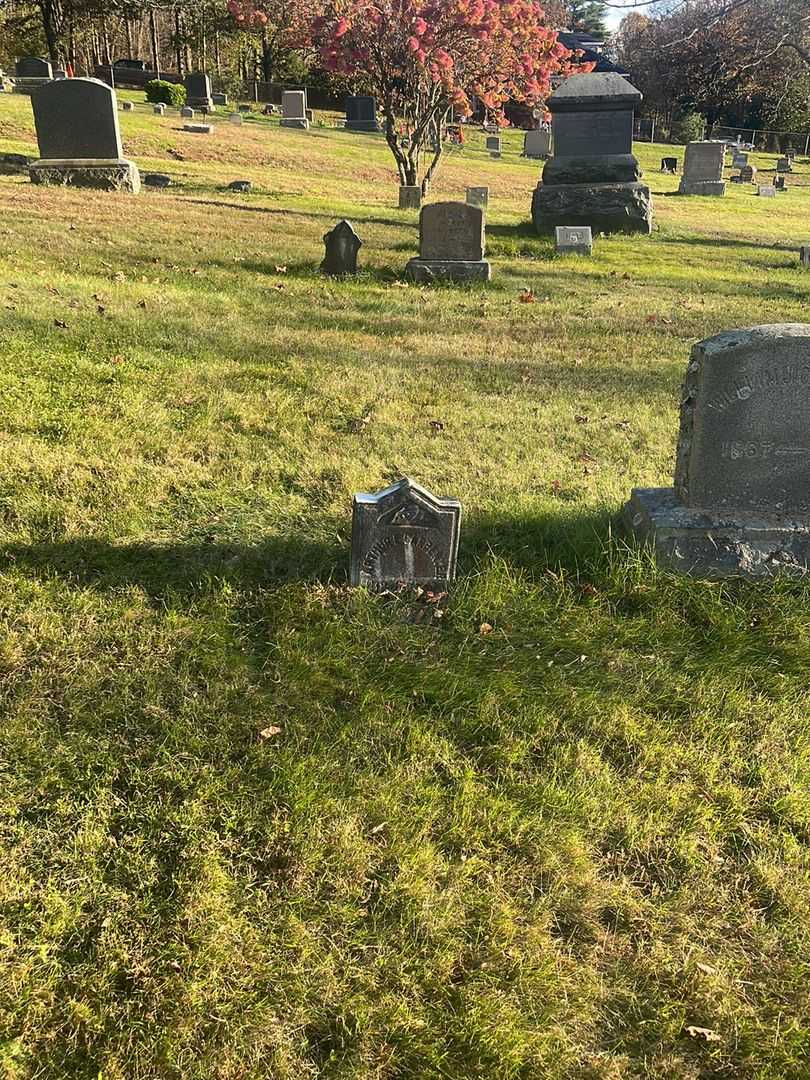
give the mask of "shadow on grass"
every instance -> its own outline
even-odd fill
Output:
[[[211,207],[219,209],[231,209],[253,213],[291,217],[299,217],[312,220],[321,219],[335,224],[342,219],[340,214],[272,207],[256,206],[210,199],[186,198],[183,203]],[[353,220],[367,224],[374,224],[414,230],[414,220],[404,219],[371,217],[355,211],[351,216]]]

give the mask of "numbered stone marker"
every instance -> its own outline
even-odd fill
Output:
[[[592,230],[588,227],[557,226],[555,232],[555,249],[558,254],[571,254],[592,255]]]
[[[404,478],[376,494],[356,494],[353,503],[351,584],[377,591],[395,588],[402,585],[416,585],[439,590],[455,579],[462,505],[456,500],[438,498],[408,478]]]
[[[625,510],[625,523],[638,538],[651,543],[660,562],[675,569],[709,578],[732,576],[765,577],[781,574],[801,577],[810,571],[810,324],[778,324],[724,332],[693,347],[682,395],[680,431],[673,488],[634,489]]]

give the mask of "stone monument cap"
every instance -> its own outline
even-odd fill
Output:
[[[547,100],[547,106],[552,113],[556,112],[607,109],[620,109],[635,108],[643,99],[643,95],[627,79],[615,72],[599,73],[592,72],[571,76],[562,83]]]

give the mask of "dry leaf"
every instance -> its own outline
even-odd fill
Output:
[[[479,634],[483,636],[490,634],[493,630],[493,626],[487,622],[480,623]]]
[[[434,435],[444,431],[444,425],[442,421],[436,420],[429,421],[429,425]]]
[[[589,419],[588,416],[579,415],[575,415],[574,419],[576,423],[581,424],[587,424]]]
[[[110,363],[115,365],[119,365],[124,362],[125,359],[123,355],[117,354],[110,357]]]
[[[710,1029],[690,1025],[686,1027],[686,1032],[693,1038],[701,1038],[708,1042],[722,1042],[722,1036],[718,1033]]]
[[[265,739],[275,736],[281,733],[281,727],[275,725],[271,725],[260,731],[260,738]]]
[[[145,299],[141,299],[140,301],[139,299],[137,306],[142,309],[146,309],[147,305]]]
[[[525,288],[519,292],[518,297],[519,302],[524,303],[535,303],[535,296],[533,292],[530,288]]]
[[[708,975],[713,975],[717,974],[717,969],[707,964],[698,962],[696,965],[697,969],[702,973]]]
[[[287,265],[275,265],[274,269],[277,274],[287,274]]]

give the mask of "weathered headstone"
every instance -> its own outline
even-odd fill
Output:
[[[725,195],[725,183],[723,179],[723,171],[725,156],[725,144],[715,141],[695,141],[687,144],[682,177],[679,187],[679,194],[688,195],[721,196]]]
[[[134,163],[123,159],[115,95],[111,87],[99,80],[76,78],[43,83],[32,95],[32,101],[40,158],[30,166],[30,177],[33,183],[65,185],[137,192],[140,187],[140,176]]]
[[[186,91],[186,103],[192,108],[214,110],[214,105],[211,94],[211,84],[210,77],[205,72],[192,72],[185,77],[184,84]]]
[[[163,188],[170,186],[172,182],[170,177],[166,174],[152,173],[147,173],[143,178],[143,184],[148,187]]]
[[[810,573],[810,426],[808,422],[808,395],[810,391],[810,324],[783,324],[728,331],[697,344],[692,351],[682,395],[680,431],[673,488],[634,489],[625,510],[625,523],[639,539],[650,543],[662,565],[707,578],[743,577],[802,576]]]
[[[203,134],[211,133],[213,127],[209,124],[197,123],[185,123],[182,130],[188,133]]]
[[[228,189],[235,192],[244,193],[250,193],[252,189],[252,184],[251,180],[240,179],[229,182]]]
[[[742,183],[753,183],[757,173],[757,167],[746,163],[740,170],[739,178]]]
[[[153,107],[153,111],[154,115],[164,116],[166,109],[166,104],[161,102],[159,103],[155,103]]]
[[[748,154],[734,150],[732,158],[732,167],[741,169],[748,165]]]
[[[500,155],[502,148],[502,143],[500,135],[491,135],[486,137],[485,145],[488,152]]]
[[[489,186],[473,186],[466,188],[466,196],[465,200],[467,204],[485,209],[488,207]]]
[[[544,129],[533,129],[526,132],[524,137],[523,156],[532,159],[544,159],[548,157],[551,151],[551,132]]]
[[[13,91],[17,93],[30,94],[44,84],[53,79],[53,71],[51,63],[39,57],[25,57],[16,61],[14,72],[14,82]]]
[[[553,118],[553,157],[544,165],[541,182],[535,190],[532,205],[532,217],[537,233],[552,232],[557,225],[590,226],[596,231],[650,233],[652,228],[652,208],[649,188],[640,182],[641,172],[632,151],[633,112],[643,99],[641,93],[617,73],[588,73],[570,76],[550,97],[547,103]]]
[[[194,119],[194,109],[187,105],[180,108],[180,114],[181,118],[188,119]]]
[[[758,185],[758,194],[760,197],[771,198],[775,197],[776,193],[776,187],[773,184],[769,185]]]
[[[130,101],[124,101],[122,104],[122,111],[134,111],[134,103]]]
[[[211,92],[211,99],[214,106],[225,106],[228,102],[228,98],[226,93],[218,92]]]
[[[243,116],[241,112],[235,111],[230,114],[228,118],[229,122],[233,125],[237,126],[241,126],[243,123]]]
[[[773,183],[774,188],[778,192],[787,190],[786,179],[785,175],[779,175],[774,178]]]
[[[789,173],[792,171],[792,167],[790,159],[786,157],[780,157],[776,163],[776,173]]]
[[[665,157],[661,159],[661,166],[660,170],[662,173],[675,174],[677,173],[677,168],[678,162],[676,157]]]
[[[592,255],[592,232],[590,227],[584,226],[573,227],[569,226],[557,226],[555,230],[555,249],[557,254],[571,254]]]
[[[367,95],[351,95],[346,98],[345,115],[345,130],[361,132],[377,132],[381,130],[376,117],[376,101],[374,97]]]
[[[437,280],[464,281],[488,281],[491,273],[490,264],[484,259],[485,247],[484,213],[481,208],[458,202],[441,202],[428,204],[420,211],[420,253],[418,258],[411,259],[406,266],[406,274],[419,282],[429,282]]]
[[[398,204],[400,209],[419,209],[421,206],[422,193],[420,185],[401,185],[399,189],[399,200]]]
[[[0,153],[0,174],[28,174],[32,159],[26,155],[14,153]]]
[[[804,267],[810,267],[810,245],[802,245],[800,248],[800,265]]]
[[[306,91],[284,91],[282,97],[282,118],[279,124],[283,127],[289,127],[307,130],[310,125],[306,115]]]
[[[113,66],[115,68],[121,68],[129,70],[146,71],[148,70],[147,64],[145,60],[134,58],[122,58],[114,61]]]
[[[330,276],[343,276],[357,273],[357,256],[362,243],[349,222],[343,219],[330,231],[324,234],[325,255],[320,267],[321,271]]]
[[[375,591],[386,591],[409,585],[438,590],[455,580],[462,506],[457,500],[438,498],[406,477],[385,489],[374,494],[356,493],[353,502],[351,584]]]

